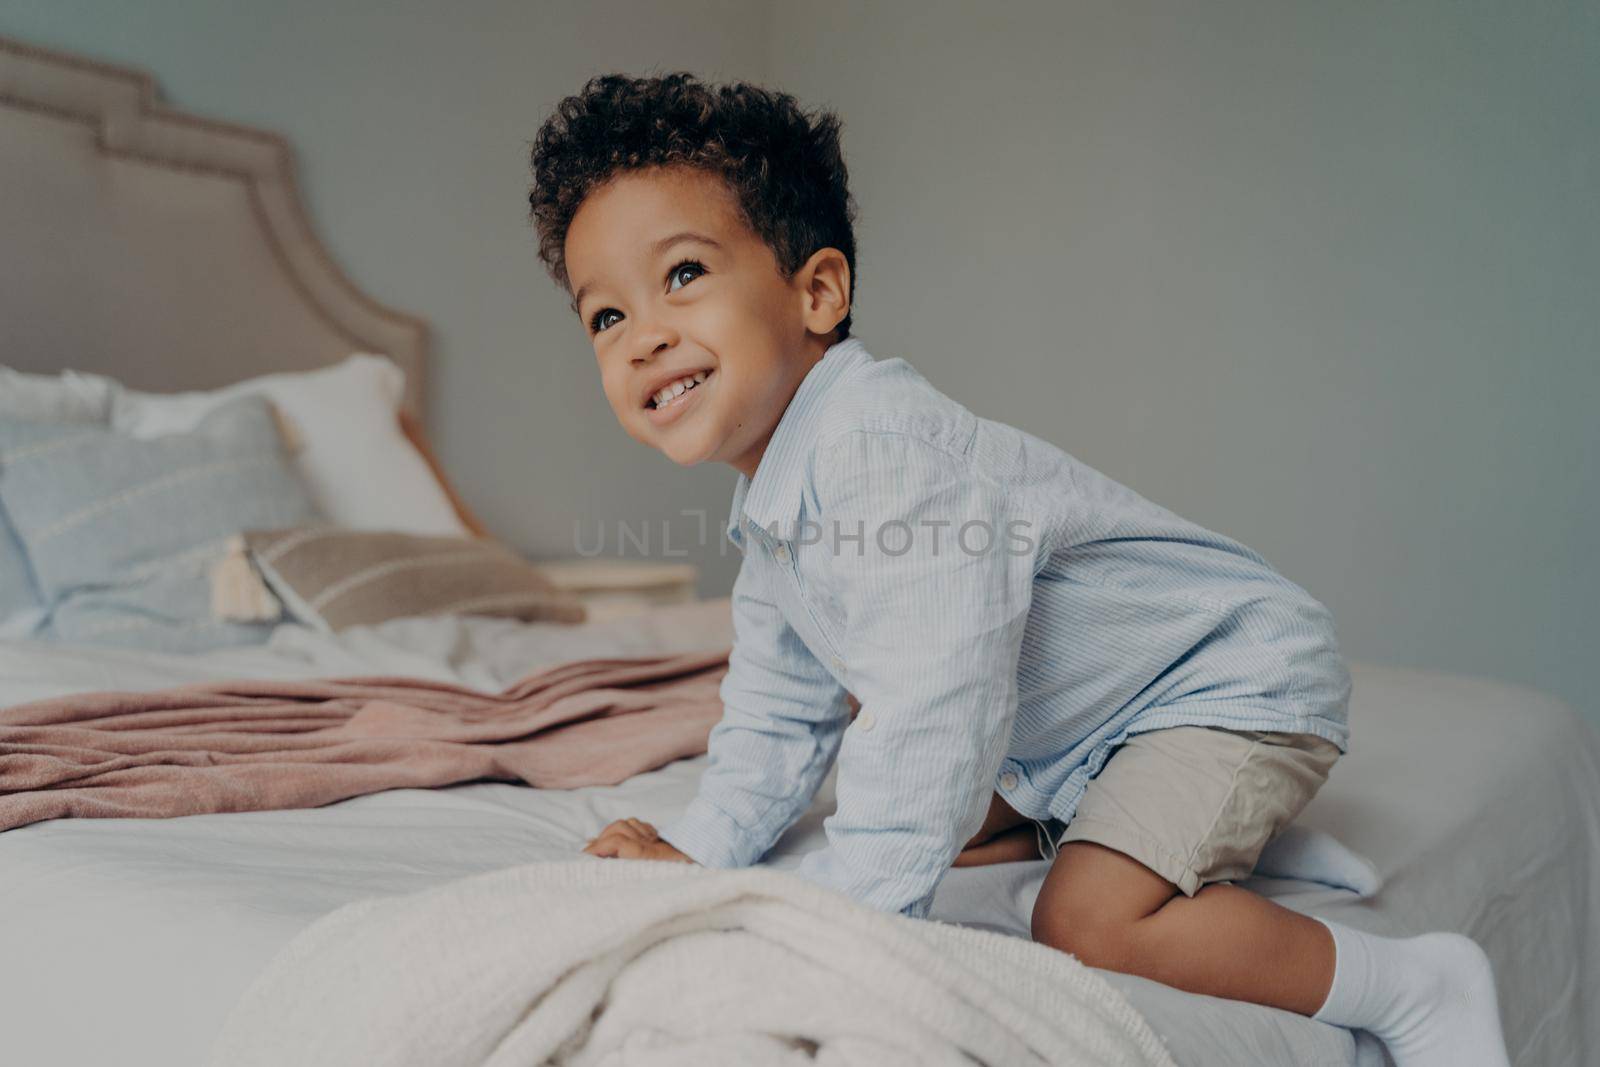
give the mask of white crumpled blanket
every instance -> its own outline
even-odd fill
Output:
[[[522,1067],[547,1063],[585,1067],[815,1064],[872,1066],[1173,1065],[1161,1042],[1121,993],[1072,957],[1021,938],[881,912],[772,868],[713,870],[690,865],[585,858],[528,864],[458,880],[414,895],[361,900],[332,912],[308,927],[276,957],[234,1008],[212,1052],[216,1067],[384,1065]]]

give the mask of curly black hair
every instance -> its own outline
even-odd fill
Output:
[[[841,120],[831,112],[804,113],[793,96],[742,82],[718,86],[704,84],[688,71],[653,77],[632,77],[616,74],[592,77],[579,93],[564,98],[539,130],[532,151],[533,186],[528,198],[539,241],[539,255],[559,287],[572,294],[563,248],[571,221],[589,193],[619,172],[682,164],[721,176],[735,196],[747,225],[771,248],[785,279],[791,279],[818,249],[831,247],[843,252],[850,267],[850,299],[853,306],[856,276],[855,209],[840,145]],[[850,337],[850,313],[837,325],[836,342]]]

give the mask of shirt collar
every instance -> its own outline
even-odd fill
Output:
[[[753,479],[739,472],[726,530],[729,540],[740,541],[741,516],[746,516],[765,530],[776,530],[780,539],[789,535],[797,518],[809,457],[829,393],[850,371],[874,360],[859,338],[851,337],[830,346],[804,377],[780,419],[759,462]]]

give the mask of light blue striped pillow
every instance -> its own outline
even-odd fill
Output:
[[[215,621],[210,610],[209,568],[224,554],[227,539],[243,529],[308,524],[321,519],[289,458],[267,400],[250,395],[216,409],[191,432],[137,441],[103,426],[0,418],[0,502],[10,519],[51,615],[44,635],[63,640],[177,651],[193,651],[265,640],[271,626]]]
[[[111,379],[68,371],[55,375],[28,374],[0,365],[0,416],[65,422],[109,424],[111,399],[117,387]],[[37,593],[22,546],[16,537],[4,509],[0,506],[0,638],[31,636],[44,617],[44,605]]]
[[[0,505],[0,638],[6,637],[27,636],[37,622],[36,614],[43,606],[33,584],[23,547],[16,537],[4,508]]]

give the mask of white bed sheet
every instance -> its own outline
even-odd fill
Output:
[[[363,896],[411,891],[481,871],[542,859],[569,858],[601,825],[625,814],[665,821],[688,803],[704,763],[703,757],[678,762],[612,787],[545,792],[499,783],[381,793],[313,810],[202,816],[170,820],[59,820],[0,834],[0,1061],[32,1065],[199,1065],[227,1010],[273,954],[316,917]],[[1251,884],[1289,905],[1390,935],[1451,928],[1477,937],[1496,963],[1508,1043],[1517,1064],[1587,1063],[1600,1053],[1600,1021],[1583,1008],[1600,990],[1600,745],[1567,706],[1539,692],[1482,680],[1354,663],[1353,747],[1302,819],[1334,834],[1378,865],[1386,885],[1372,900],[1306,884],[1259,879]],[[192,656],[168,656],[0,642],[0,705],[89,688],[152,688],[205,679],[406,673],[495,689],[538,667],[578,657],[711,648],[729,639],[726,600],[663,608],[638,616],[573,627],[482,619],[409,619],[332,636],[282,626],[267,646]],[[1377,1064],[1386,1061],[1375,1040],[1283,1012],[1188,994],[1139,979],[1106,973],[1147,1017],[1181,1064]],[[934,917],[1022,933],[1047,862],[950,871],[935,900]],[[823,841],[821,823],[833,806],[831,776],[809,814],[786,834],[766,862],[788,868]]]

